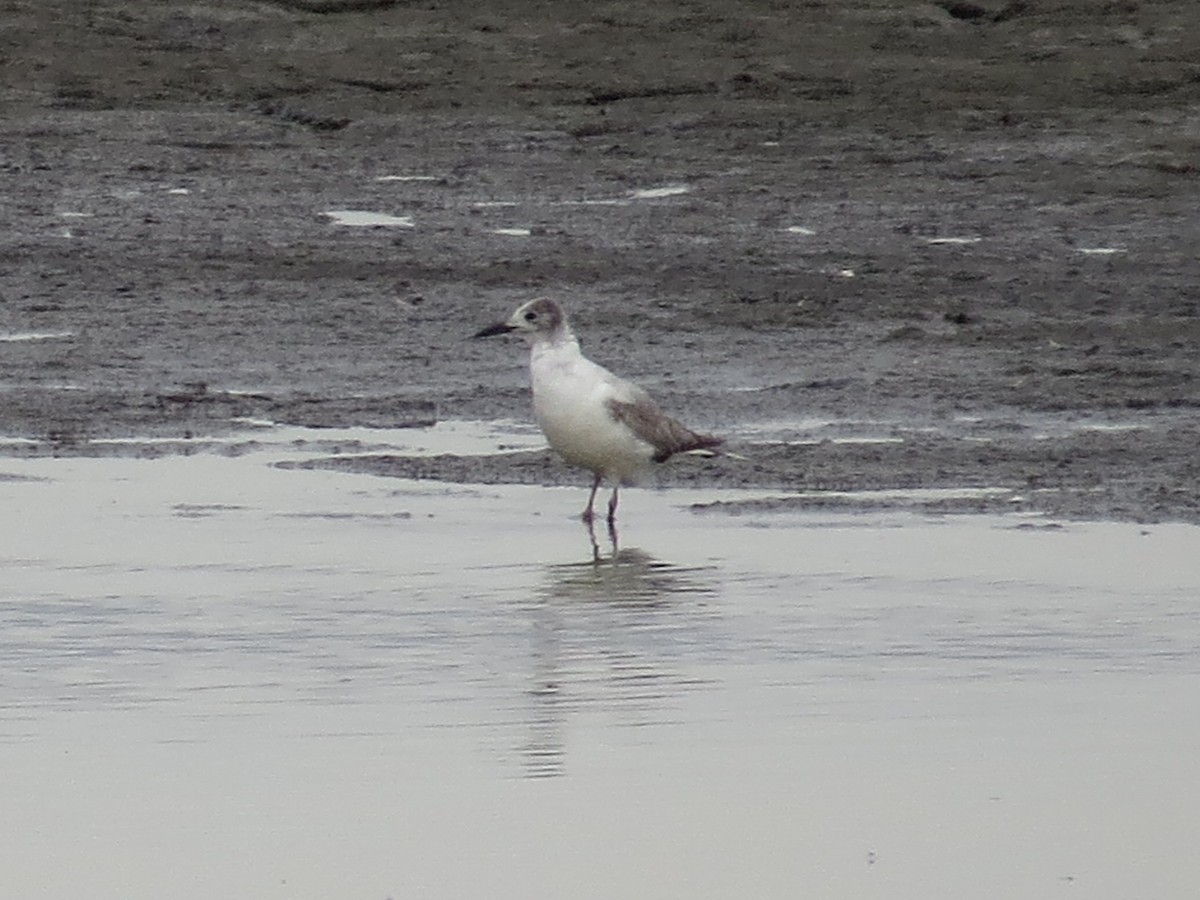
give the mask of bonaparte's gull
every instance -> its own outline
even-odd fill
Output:
[[[606,478],[614,485],[608,508],[608,524],[614,524],[620,486],[632,484],[654,463],[663,462],[678,452],[711,455],[724,439],[692,431],[660,410],[644,389],[616,375],[583,356],[561,305],[550,298],[537,298],[522,305],[506,320],[478,331],[476,338],[517,332],[531,344],[530,367],[535,416],[550,445],[567,463],[589,469],[595,476],[583,520],[591,523],[596,492]]]

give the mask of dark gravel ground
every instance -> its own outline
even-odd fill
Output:
[[[48,2],[0,2],[0,209],[0,433],[38,441],[4,446],[5,454],[113,453],[100,436],[195,435],[229,432],[247,414],[307,425],[405,425],[445,418],[528,417],[523,357],[519,347],[465,338],[534,293],[564,299],[591,355],[643,384],[691,425],[727,432],[753,462],[664,467],[662,480],[792,491],[971,486],[1009,487],[1017,498],[956,502],[938,508],[1028,508],[1071,517],[1200,522],[1200,352],[1200,4],[1144,0],[914,3],[900,0],[642,3]],[[375,459],[369,470],[449,480],[554,482],[574,478],[542,453],[495,458]],[[350,228],[324,213],[353,208],[412,218],[412,227]],[[765,443],[761,435],[818,420],[799,429],[817,442]],[[839,430],[897,437],[891,444],[834,443]]]

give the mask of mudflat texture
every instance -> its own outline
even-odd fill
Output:
[[[663,468],[663,479],[780,490],[782,506],[830,489],[1003,487],[1010,505],[1078,517],[1200,521],[1200,212],[1200,4],[1143,0],[695,2],[686,3],[58,2],[0,1],[0,430],[6,455],[112,453],[99,437],[204,436],[262,419],[311,426],[415,426],[441,419],[529,418],[523,347],[466,337],[536,293],[563,299],[590,355],[642,384],[690,426],[727,433],[749,461]],[[375,471],[453,480],[583,482],[545,453],[493,457],[381,458],[351,463]],[[390,225],[352,225],[339,210],[388,215]]]

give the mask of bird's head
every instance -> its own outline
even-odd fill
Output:
[[[566,328],[566,318],[563,309],[556,301],[548,298],[537,298],[522,305],[505,321],[484,328],[475,334],[475,338],[487,337],[501,334],[518,333],[530,340],[552,336]]]

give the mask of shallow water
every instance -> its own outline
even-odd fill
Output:
[[[1035,518],[693,513],[685,505],[748,492],[625,492],[619,550],[598,534],[599,561],[575,513],[584,490],[424,483],[268,466],[284,452],[133,459],[1,460],[0,757],[5,773],[6,885],[13,896],[168,897],[1005,897],[1187,897],[1200,879],[1194,843],[1200,720],[1200,566],[1196,527],[1053,523]]]

